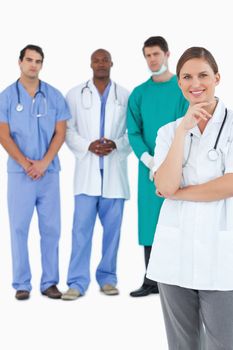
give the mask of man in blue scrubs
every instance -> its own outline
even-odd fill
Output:
[[[57,299],[61,298],[61,294],[57,287],[59,279],[58,264],[58,248],[60,233],[60,209],[59,176],[60,165],[57,154],[64,141],[66,128],[66,120],[70,118],[68,107],[61,93],[51,86],[44,82],[39,80],[38,76],[43,64],[44,54],[40,47],[33,45],[28,45],[20,52],[19,65],[21,72],[20,78],[0,94],[0,142],[9,154],[8,165],[8,205],[11,235],[13,270],[13,286],[16,290],[16,298],[20,300],[29,299],[31,288],[31,275],[27,243],[30,223],[35,206],[38,214],[39,229],[41,240],[41,253],[42,273],[40,287],[42,294],[51,298]]]

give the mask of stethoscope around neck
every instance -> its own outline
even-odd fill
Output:
[[[217,149],[217,148],[221,134],[227,118],[227,108],[225,108],[225,113],[224,118],[223,120],[217,136],[215,143],[213,148],[208,151],[208,159],[211,161],[215,161],[217,160],[219,156],[219,152]],[[190,157],[190,155],[192,147],[193,138],[193,134],[191,132],[190,137],[190,144],[188,152],[188,155],[186,160],[182,167],[184,167],[186,166]]]
[[[44,93],[41,89],[41,80],[39,80],[39,85],[38,90],[34,95],[32,100],[31,109],[31,113],[37,117],[41,117],[46,115],[47,113],[47,104],[46,97]],[[21,101],[20,97],[19,82],[19,78],[16,82],[17,101],[16,110],[17,112],[21,112],[24,110],[24,106]],[[36,112],[35,110],[35,106],[36,100],[40,94],[43,100],[43,112],[41,111],[39,111],[39,105]]]
[[[89,79],[85,84],[83,88],[81,90],[81,103],[83,108],[86,109],[91,109],[93,105],[93,93],[89,85],[90,81]],[[115,103],[118,105],[120,105],[120,102],[118,100],[117,89],[117,85],[114,81],[114,93]],[[84,96],[86,90],[89,94],[89,100],[84,102],[85,99]],[[89,103],[86,103],[87,102]]]

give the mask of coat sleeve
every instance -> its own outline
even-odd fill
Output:
[[[125,106],[125,111],[122,117],[123,119],[124,117],[124,126],[122,135],[118,137],[119,138],[112,140],[115,142],[116,146],[116,150],[118,154],[120,161],[125,159],[130,154],[132,150],[130,145],[129,142],[128,133],[126,129],[126,113],[128,100],[129,96],[129,92],[125,89],[121,87],[118,87],[120,94],[121,101],[123,106]]]
[[[72,118],[67,122],[66,141],[67,145],[77,158],[80,160],[87,154],[90,143],[90,140],[88,140],[82,137],[78,132],[77,124],[76,121],[78,117],[76,111],[76,99],[73,93],[71,91],[67,96],[66,100],[69,107]]]
[[[124,135],[119,138],[113,141],[115,142],[118,154],[119,154],[120,160],[122,160],[128,156],[131,152],[132,150],[129,143],[127,131]]]
[[[173,140],[176,127],[176,123],[175,122],[171,122],[160,128],[158,131],[155,144],[156,142],[154,153],[154,165],[152,169],[153,174],[155,173],[165,160],[171,146]]]
[[[224,174],[231,173],[233,173],[233,126],[231,123],[231,129],[230,136],[228,142],[228,150],[224,160],[225,165],[225,169]]]
[[[140,159],[142,154],[145,152],[150,153],[149,149],[145,143],[143,137],[143,124],[140,107],[141,101],[141,94],[136,88],[132,93],[129,98],[127,112],[127,124],[129,141],[132,148],[137,157]]]

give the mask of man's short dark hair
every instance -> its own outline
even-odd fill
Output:
[[[42,58],[42,63],[44,59],[44,54],[42,48],[38,46],[30,44],[29,44],[20,51],[19,60],[22,61],[23,61],[24,55],[25,57],[26,50],[31,50],[35,51],[40,54]]]
[[[154,36],[149,38],[144,42],[143,49],[142,47],[143,54],[145,54],[144,51],[145,47],[148,47],[159,46],[161,50],[165,52],[166,54],[169,51],[168,44],[164,38],[160,36]]]

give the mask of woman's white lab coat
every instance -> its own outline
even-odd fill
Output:
[[[126,111],[129,92],[117,84],[115,93],[115,84],[112,82],[107,100],[105,112],[105,131],[104,135],[106,138],[114,141],[117,148],[108,155],[104,157],[104,166],[103,187],[101,190],[101,176],[99,164],[99,157],[88,150],[90,143],[100,138],[100,118],[101,102],[99,94],[91,79],[88,83],[89,89],[85,88],[82,93],[82,89],[86,86],[86,82],[70,90],[67,95],[67,102],[69,106],[72,117],[72,119],[68,121],[66,139],[67,144],[74,154],[76,159],[74,179],[74,195],[85,194],[95,196],[102,196],[106,198],[129,198],[129,188],[127,170],[127,155],[131,152],[126,131]]]
[[[197,202],[165,199],[161,209],[148,268],[147,277],[162,283],[170,284],[193,289],[212,290],[233,290],[233,197],[223,200],[208,202]],[[197,126],[189,131],[186,136],[185,143],[183,164],[187,163],[183,169],[182,187],[204,183],[228,173],[233,173],[233,112],[228,110],[227,118],[221,134],[217,148],[219,152],[219,158],[215,161],[208,159],[208,153],[214,146],[225,115],[225,105],[219,100],[213,116],[206,127],[202,135]],[[156,171],[165,159],[173,139],[177,127],[181,119],[166,125],[159,130],[157,138],[154,158]],[[193,136],[193,140],[191,145],[191,132]]]

